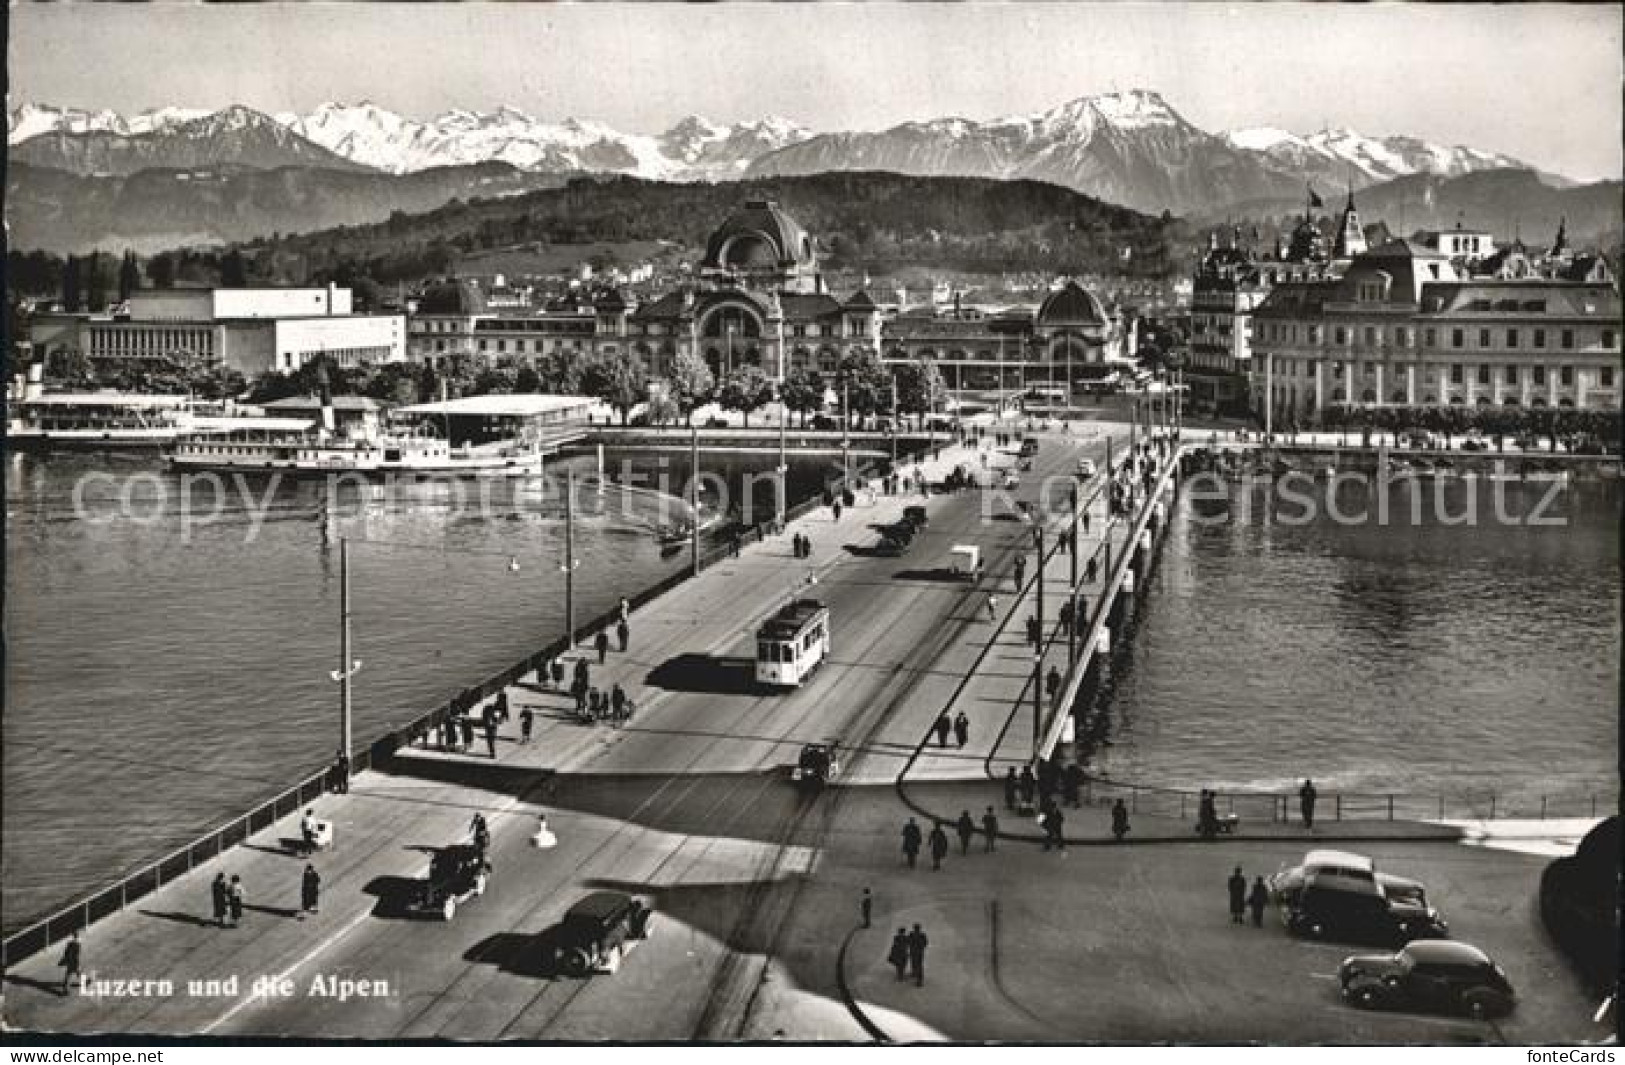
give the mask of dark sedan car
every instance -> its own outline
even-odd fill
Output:
[[[1513,988],[1502,969],[1477,948],[1464,943],[1438,940],[1411,943],[1393,955],[1352,956],[1343,961],[1338,972],[1342,994],[1345,999],[1365,1009],[1421,1009],[1465,1014],[1480,1019],[1503,1016],[1512,1010],[1515,1000]]]
[[[1420,939],[1448,937],[1448,926],[1437,911],[1423,903],[1393,900],[1373,881],[1355,877],[1321,872],[1307,877],[1291,902],[1283,905],[1283,919],[1289,932],[1296,936],[1388,945],[1399,945]]]

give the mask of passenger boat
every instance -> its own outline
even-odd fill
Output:
[[[169,458],[173,468],[180,471],[249,472],[274,472],[316,476],[339,474],[498,477],[521,477],[541,474],[542,455],[539,449],[512,442],[457,446],[442,438],[382,434],[367,437],[343,438],[323,431],[283,427],[242,427],[224,433],[191,435],[177,441]],[[283,423],[289,419],[264,419]]]
[[[203,406],[184,395],[150,395],[113,392],[61,393],[38,393],[8,402],[6,425],[8,447],[20,450],[139,448],[161,448],[198,429],[198,415]]]

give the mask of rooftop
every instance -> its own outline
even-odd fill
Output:
[[[411,405],[398,409],[401,414],[484,416],[489,417],[527,417],[584,410],[598,403],[597,399],[587,396],[518,393],[462,397],[444,401]]]

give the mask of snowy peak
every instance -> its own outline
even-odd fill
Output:
[[[1163,99],[1160,94],[1151,90],[1135,89],[1124,92],[1100,95],[1088,99],[1091,110],[1105,122],[1118,129],[1126,130],[1189,125]]]
[[[1269,127],[1234,130],[1222,135],[1226,142],[1236,148],[1258,154],[1276,164],[1307,169],[1310,176],[1361,186],[1419,173],[1455,176],[1487,169],[1512,168],[1526,169],[1528,165],[1508,156],[1467,147],[1438,145],[1410,136],[1371,137],[1349,128],[1327,128],[1304,136]]]

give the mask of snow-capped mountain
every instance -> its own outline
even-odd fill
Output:
[[[128,135],[162,132],[172,127],[211,114],[207,109],[169,107],[146,110],[128,119],[111,110],[91,112],[80,109],[61,109],[39,104],[26,104],[8,113],[8,144],[16,144],[43,133],[58,132],[76,133],[103,132]]]
[[[716,179],[736,176],[758,155],[808,137],[810,133],[788,120],[773,118],[723,127],[693,115],[666,132],[655,136],[622,133],[600,123],[576,119],[550,124],[506,105],[491,113],[453,109],[427,122],[408,118],[368,102],[355,105],[325,103],[306,116],[283,114],[275,117],[303,137],[357,162],[399,174],[430,168],[498,160],[531,171],[610,171],[668,180]]]
[[[8,152],[9,160],[81,174],[129,175],[145,169],[183,169],[228,166],[268,169],[289,166],[358,170],[365,167],[312,143],[270,117],[246,107],[234,106],[214,112],[193,113],[180,108],[145,112],[129,121],[107,112],[94,115],[58,111],[62,120],[55,128],[17,139],[16,128],[43,124],[49,108],[21,109],[11,115],[13,130]]]
[[[1302,136],[1271,127],[1230,131],[1223,135],[1232,146],[1259,153],[1286,167],[1303,171],[1309,176],[1322,176],[1337,186],[1352,180],[1356,187],[1421,173],[1450,177],[1491,169],[1528,169],[1528,165],[1512,157],[1459,145],[1442,145],[1407,136],[1371,137],[1347,128],[1329,129]]]
[[[1045,112],[980,122],[959,118],[907,123],[879,132],[822,135],[758,158],[749,169],[752,175],[797,174],[844,169],[876,169],[931,176],[968,176],[1039,180],[1067,186],[1101,199],[1144,210],[1182,212],[1198,205],[1275,193],[1298,180],[1278,171],[1260,154],[1241,150],[1187,122],[1154,90],[1133,90],[1074,100]]]

